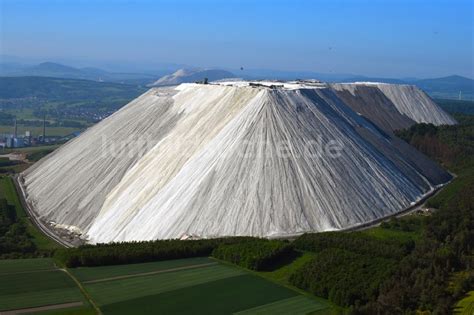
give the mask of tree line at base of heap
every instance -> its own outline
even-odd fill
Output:
[[[278,262],[288,257],[294,255],[293,247],[287,242],[273,240],[257,239],[250,242],[240,242],[232,244],[221,244],[214,249],[211,256],[218,259],[224,260],[248,269],[260,271],[273,269]]]
[[[228,238],[193,240],[164,240],[133,242],[110,243],[106,244],[88,245],[81,246],[77,248],[65,248],[59,249],[54,252],[54,258],[62,265],[67,267],[96,266],[125,264],[149,262],[153,261],[195,257],[210,256],[214,249],[223,244],[244,243],[258,241],[259,239],[248,237],[230,237]]]
[[[6,199],[1,198],[0,201],[0,259],[36,257],[36,247],[27,231],[25,224],[17,217],[17,214],[14,206],[8,204]]]

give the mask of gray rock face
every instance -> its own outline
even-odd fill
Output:
[[[423,93],[393,86],[390,93],[378,86],[289,83],[279,84],[260,82],[258,86],[251,86],[246,82],[223,83],[213,85],[184,84],[174,88],[151,90],[24,172],[23,176],[27,199],[41,219],[80,228],[91,242],[102,242],[178,238],[188,234],[206,237],[234,235],[281,236],[311,231],[336,230],[367,222],[401,211],[450,178],[448,174],[423,155],[393,135],[392,130],[408,126],[417,121],[429,120],[428,111],[434,113],[432,123],[454,123],[452,119],[427,98],[418,113],[416,102],[408,113],[391,100],[395,95],[403,99],[404,109],[412,96],[419,101]]]

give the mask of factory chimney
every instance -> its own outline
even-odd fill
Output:
[[[17,138],[17,120],[15,117],[14,124],[14,138]]]

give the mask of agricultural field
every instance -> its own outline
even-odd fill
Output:
[[[71,268],[66,271],[56,267],[51,259],[0,260],[0,311],[49,305],[64,304],[65,308],[54,310],[43,310],[40,314],[95,314],[93,306],[98,307],[103,314],[182,314],[189,313],[191,305],[193,314],[330,314],[333,306],[324,300],[305,295],[289,287],[267,279],[256,273],[206,257],[191,258],[136,264],[94,267]]]
[[[27,272],[43,270],[52,270],[56,269],[55,265],[52,259],[46,258],[36,258],[32,259],[14,259],[0,260],[0,275],[22,272]]]
[[[5,311],[29,308],[33,308],[38,311],[52,309],[59,307],[63,308],[72,307],[87,311],[90,307],[86,299],[75,282],[66,272],[55,267],[51,259],[46,258],[42,259],[0,260],[0,312]]]
[[[83,128],[65,127],[46,127],[46,136],[53,136],[60,137],[69,135],[77,131],[79,131]],[[41,126],[27,126],[19,124],[17,128],[18,135],[24,135],[26,131],[30,131],[33,136],[37,136],[42,135],[43,129]],[[0,125],[0,134],[13,134],[13,125]]]
[[[103,279],[107,279],[119,277],[129,277],[134,275],[154,273],[176,269],[181,269],[188,268],[191,266],[203,266],[211,264],[215,265],[218,263],[206,257],[198,257],[194,258],[161,261],[145,263],[141,263],[121,265],[117,265],[93,267],[88,267],[70,268],[71,273],[80,281],[84,283],[97,282],[103,281]]]
[[[0,174],[14,174],[22,172],[36,162],[59,147],[62,144],[56,144],[52,145],[47,145],[26,147],[16,148],[4,148],[0,149]]]
[[[275,314],[276,309],[282,314],[290,313],[295,314],[305,314],[316,311],[328,309],[330,305],[315,299],[304,296],[295,291],[262,278],[243,269],[216,261],[208,258],[192,258],[134,265],[80,268],[72,271],[82,282],[86,290],[98,305],[104,314],[148,314],[152,312],[164,314],[182,314],[188,312],[191,304],[195,314]],[[140,270],[145,273],[140,275]]]
[[[2,154],[11,154],[11,153],[23,155],[31,164],[37,161],[41,158],[52,152],[61,146],[61,144],[55,144],[53,145],[48,145],[36,146],[16,148],[6,148],[0,151]]]
[[[423,216],[415,213],[413,213],[404,216],[384,222],[380,225],[376,226],[361,231],[361,233],[379,240],[397,240],[403,242],[416,241],[421,237]]]

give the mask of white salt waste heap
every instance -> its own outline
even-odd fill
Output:
[[[450,125],[456,122],[416,88],[393,85],[330,85],[306,81],[302,82],[224,82],[209,85],[183,84],[177,87],[152,89],[111,116],[60,148],[24,172],[20,180],[28,201],[36,216],[42,220],[80,229],[90,242],[103,242],[179,238],[185,235],[208,237],[233,235],[282,236],[311,231],[337,230],[368,222],[403,210],[449,179],[449,175],[420,153],[393,135],[392,130],[421,121]],[[389,127],[384,121],[393,121]]]
[[[393,104],[400,113],[403,114],[419,123],[432,123],[437,125],[446,124],[455,124],[456,122],[451,116],[439,108],[423,91],[412,85],[399,85],[371,82],[358,82],[350,84],[335,84],[335,86],[353,90],[361,86],[374,86],[380,90]]]

